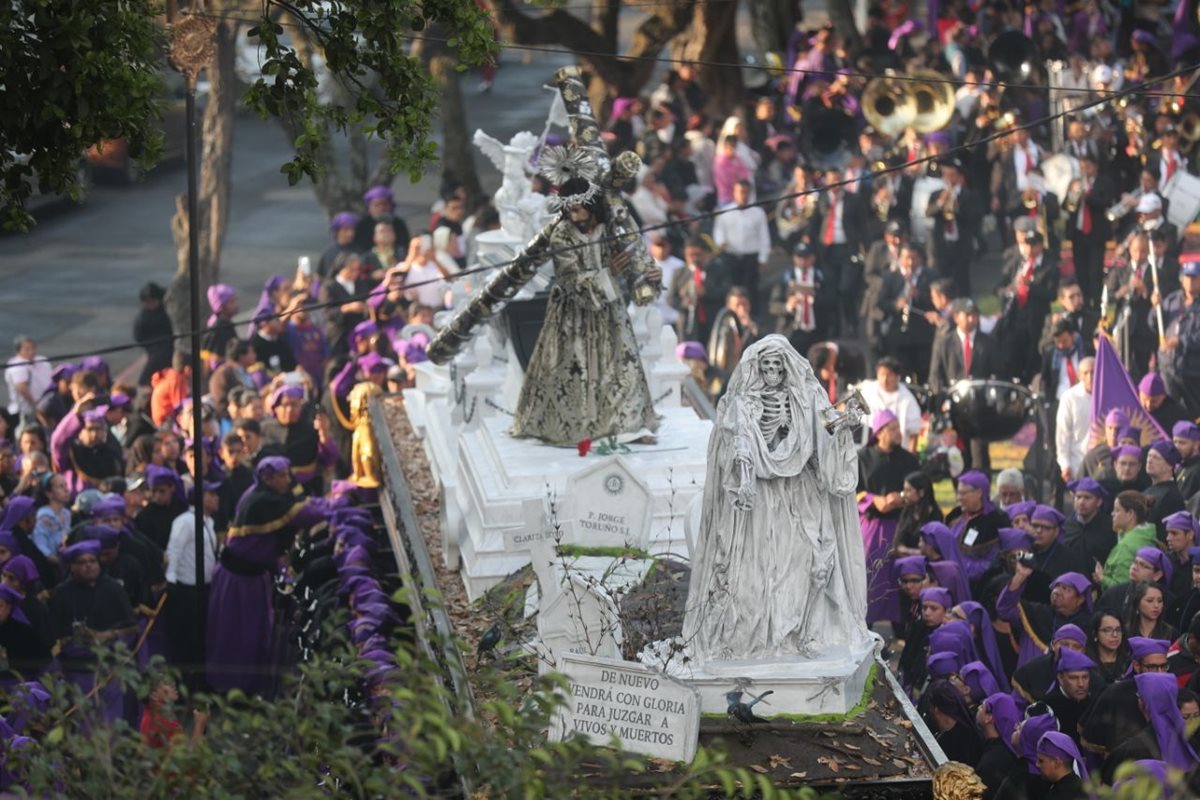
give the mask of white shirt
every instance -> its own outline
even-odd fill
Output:
[[[895,414],[899,422],[903,442],[906,447],[910,439],[918,435],[923,425],[920,408],[915,397],[905,385],[899,384],[895,392],[886,392],[877,380],[866,380],[860,384],[859,389],[871,412],[882,410],[890,410]],[[864,442],[869,433],[868,426],[863,426]]]
[[[1060,469],[1069,468],[1073,476],[1079,477],[1083,461],[1088,448],[1091,417],[1092,395],[1085,390],[1085,384],[1081,381],[1060,396],[1056,416],[1055,445],[1056,461]]]
[[[431,259],[422,264],[414,264],[405,275],[405,284],[416,283],[422,284],[411,290],[415,295],[418,303],[439,310],[445,307],[444,297],[445,291],[441,273],[434,261]]]
[[[1030,141],[1023,148],[1015,144],[1013,150],[1016,173],[1016,183],[1018,190],[1023,192],[1028,186],[1028,177],[1029,161],[1032,160],[1032,166],[1037,166],[1039,157],[1037,145]]]
[[[684,266],[684,262],[679,258],[673,255],[669,255],[661,261],[656,260],[656,264],[662,272],[661,285],[670,288],[674,274],[679,268]],[[680,315],[675,308],[671,307],[667,300],[668,293],[665,291],[660,294],[654,305],[661,313],[662,322],[669,325],[674,324]]]
[[[760,264],[767,264],[771,246],[771,241],[767,217],[763,209],[757,206],[741,208],[731,204],[724,207],[722,213],[717,216],[714,227],[714,240],[716,245],[735,255],[756,255]]]
[[[35,355],[32,362],[18,355],[15,355],[8,360],[5,375],[9,400],[7,408],[9,414],[32,418],[36,412],[36,406],[28,403],[17,390],[18,385],[26,384],[28,392],[34,399],[35,403],[51,385],[52,366],[45,357]]]
[[[1054,395],[1056,399],[1061,400],[1068,390],[1073,387],[1070,381],[1070,373],[1067,368],[1067,362],[1069,359],[1076,374],[1078,383],[1079,362],[1081,357],[1077,350],[1069,356],[1064,356],[1061,361],[1061,366],[1057,385],[1055,388]]]
[[[166,553],[167,561],[166,578],[167,582],[191,586],[195,586],[195,546],[194,527],[195,513],[194,509],[189,509],[175,518],[172,524]],[[216,561],[216,538],[212,516],[205,516],[205,532],[206,548],[204,572],[206,586],[211,584]]]

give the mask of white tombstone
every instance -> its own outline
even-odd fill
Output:
[[[574,654],[565,654],[559,658],[559,671],[564,674],[568,687],[564,705],[556,715],[549,732],[551,740],[560,741],[573,735],[582,735],[594,744],[608,745],[614,735],[624,750],[689,764],[696,755],[699,724],[699,697],[694,688],[636,663]]]
[[[561,518],[564,524],[564,542],[591,548],[614,548],[645,550],[649,542],[652,498],[649,488],[620,455],[613,455],[590,465],[569,477],[562,505]]]
[[[579,576],[570,576],[558,595],[542,603],[537,622],[538,637],[541,644],[539,651],[539,675],[556,670],[560,659],[567,654],[584,654],[617,659],[620,655],[621,631],[617,608],[609,596]]]

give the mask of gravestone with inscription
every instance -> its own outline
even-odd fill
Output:
[[[639,664],[612,659],[565,653],[559,660],[559,670],[565,676],[568,687],[564,705],[551,724],[551,739],[558,741],[573,735],[582,735],[595,744],[608,745],[614,735],[620,741],[622,749],[674,761],[691,762],[696,753],[699,727],[699,697],[695,689]]]
[[[650,538],[652,494],[643,480],[635,474],[628,462],[618,454],[588,465],[568,478],[559,517],[564,524],[564,543],[589,548],[619,548],[629,550],[645,550]]]

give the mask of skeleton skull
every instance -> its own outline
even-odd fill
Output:
[[[760,369],[767,386],[773,388],[780,385],[784,379],[784,369],[783,360],[781,356],[773,354],[766,354],[759,361]]]

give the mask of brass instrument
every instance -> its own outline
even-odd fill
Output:
[[[1083,191],[1081,179],[1073,179],[1070,184],[1062,204],[1063,211],[1072,216],[1078,212],[1083,196]]]
[[[1198,141],[1200,143],[1200,115],[1192,111],[1182,118],[1177,127],[1180,139],[1186,144],[1180,150],[1187,152],[1194,148]]]
[[[957,208],[957,193],[954,192],[951,187],[946,187],[942,194],[940,200],[943,218],[947,221],[951,221],[956,218]]]
[[[869,406],[859,391],[855,389],[849,396],[841,400],[835,405],[825,411],[824,426],[829,433],[833,433],[844,427],[854,427],[862,424],[869,410]]]
[[[1122,218],[1132,211],[1136,206],[1142,194],[1140,190],[1131,192],[1125,194],[1107,210],[1105,215],[1107,220],[1114,222]]]
[[[882,135],[893,138],[899,136],[908,128],[912,126],[917,114],[916,98],[909,92],[906,83],[883,77],[872,79],[865,87],[861,101],[862,112],[868,123]]]
[[[890,215],[891,210],[895,203],[894,195],[891,182],[886,175],[877,180],[871,201],[873,210],[880,222],[886,223]]]
[[[910,83],[909,91],[915,101],[916,115],[911,125],[917,133],[926,134],[941,130],[949,124],[955,112],[955,94],[952,85],[946,82],[943,76],[934,70],[918,69],[910,72],[910,77],[919,79]]]

